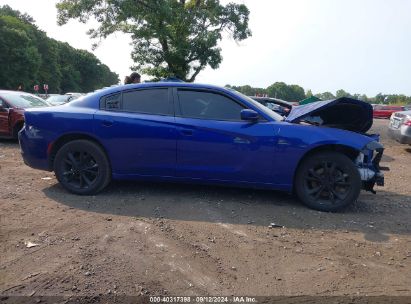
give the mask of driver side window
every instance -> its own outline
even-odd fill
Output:
[[[240,121],[241,117],[240,111],[244,109],[243,106],[231,99],[222,95],[210,92],[185,90],[178,90],[178,96],[180,104],[181,115],[182,117],[204,119],[217,120]]]

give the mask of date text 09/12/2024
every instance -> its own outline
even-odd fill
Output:
[[[229,297],[223,296],[197,296],[193,297],[189,296],[157,296],[149,297],[149,302],[152,303],[257,303],[256,297],[238,296],[233,296]]]

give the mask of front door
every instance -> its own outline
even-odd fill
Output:
[[[176,124],[178,133],[177,144],[177,176],[185,178],[253,183],[276,183],[273,179],[274,173],[273,165],[275,146],[275,133],[273,124],[264,120],[257,122],[244,121],[240,119],[240,113],[245,106],[227,96],[214,92],[182,89],[178,89],[176,95],[179,102],[179,113],[176,117]]]

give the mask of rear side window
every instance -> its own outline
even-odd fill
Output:
[[[143,113],[149,114],[166,115],[171,115],[171,108],[170,103],[168,97],[168,89],[150,89],[148,90],[143,90],[124,92],[122,98],[122,109],[123,111]]]
[[[121,94],[119,93],[117,94],[111,95],[104,98],[104,103],[103,108],[105,108],[106,110],[117,111],[115,110],[120,110],[121,106]]]
[[[179,90],[178,95],[180,104],[180,108],[182,117],[218,120],[230,120],[237,121],[241,120],[240,111],[245,108],[233,100],[222,95],[210,92]]]

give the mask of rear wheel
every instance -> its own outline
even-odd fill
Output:
[[[54,171],[58,180],[64,188],[73,193],[83,195],[89,195],[97,193],[107,186],[111,179],[111,170],[109,162],[105,153],[101,147],[95,143],[88,140],[75,140],[67,143],[58,150],[54,162]]]
[[[361,189],[361,179],[358,170],[351,159],[341,153],[333,152],[321,152],[312,155],[305,159],[299,168],[297,172],[295,183],[295,189],[298,196],[303,203],[311,208],[322,211],[336,211],[346,207],[357,200]]]

